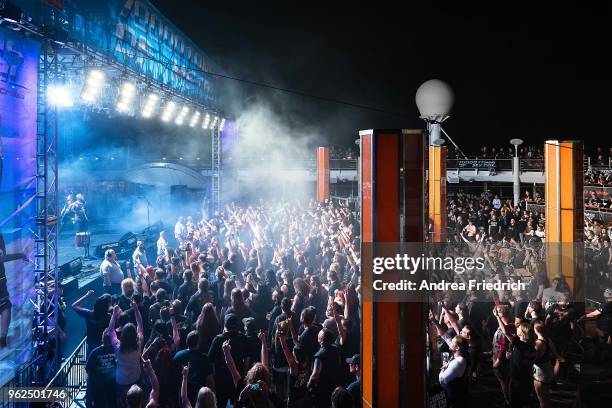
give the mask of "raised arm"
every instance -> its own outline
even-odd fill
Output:
[[[336,308],[332,306],[333,316],[337,326],[340,338],[340,344],[343,345],[346,343],[347,335],[347,333],[344,327],[341,322],[341,319],[337,312]]]
[[[502,320],[497,309],[497,307],[493,308],[493,313],[497,320],[499,325],[500,329],[506,338],[512,343],[514,335],[513,334],[508,332],[505,325]]]
[[[122,312],[121,311],[120,307],[117,305],[115,305],[109,324],[109,334],[111,341],[111,343],[115,348],[119,346],[120,343],[117,337],[115,330],[116,321],[118,314]]]
[[[156,375],[154,371],[150,359],[143,359],[143,368],[148,380],[151,387],[150,395],[149,399],[149,403],[153,402],[156,404],[153,406],[159,406],[159,382]]]
[[[185,408],[192,408],[192,406],[189,400],[188,395],[188,384],[189,368],[189,364],[188,366],[184,366],[182,372],[181,395],[182,407]]]
[[[133,301],[132,300],[131,305],[131,306],[134,311],[134,313],[137,325],[137,334],[140,345],[142,345],[144,340],[144,331],[142,317],[139,310],[138,305]]]
[[[177,323],[175,317],[174,308],[170,308],[171,316],[171,321],[173,333],[173,341],[175,348],[179,348],[180,338],[180,334]]]
[[[93,290],[89,290],[72,304],[72,307],[78,312],[84,311],[85,309],[81,307],[82,302],[86,300],[88,298],[94,295],[95,292]]]
[[[231,354],[231,347],[228,339],[223,343],[222,348],[225,360],[233,380],[234,386],[238,386],[237,385],[241,378],[241,376],[237,369],[233,358]]]
[[[263,331],[258,332],[258,337],[261,342],[262,346],[261,347],[261,357],[262,363],[266,369],[270,370],[269,357],[269,351],[267,345],[266,333]]]
[[[298,365],[293,355],[289,349],[287,342],[286,336],[280,336],[280,341],[283,352],[284,355],[287,362],[289,363],[290,373],[293,376],[297,375],[298,367]]]

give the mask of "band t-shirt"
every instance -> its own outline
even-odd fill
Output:
[[[115,382],[116,360],[115,353],[113,347],[109,345],[105,346],[103,345],[94,349],[91,353],[86,364],[86,370],[88,374],[88,382],[87,386],[91,388],[92,395],[99,395],[105,393],[113,389]]]

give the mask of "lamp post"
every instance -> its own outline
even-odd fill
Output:
[[[428,144],[431,146],[433,142],[441,138],[442,130],[440,124],[450,117],[449,113],[452,107],[454,100],[454,94],[449,85],[442,81],[437,79],[425,81],[417,90],[415,98],[416,104],[420,113],[420,118],[426,121],[429,140]]]
[[[518,154],[518,146],[524,143],[522,139],[515,138],[510,140],[510,144],[514,146],[515,150],[515,154],[513,160],[513,191],[514,205],[515,207],[519,205],[520,197],[520,164]]]

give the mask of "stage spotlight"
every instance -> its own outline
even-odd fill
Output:
[[[189,126],[193,128],[197,123],[201,114],[200,113],[199,111],[196,111],[194,115],[192,117]]]
[[[125,112],[129,111],[133,100],[136,93],[136,86],[129,82],[124,82],[121,88],[120,93],[119,100],[117,104],[117,110],[120,112]]]
[[[47,91],[47,98],[49,103],[54,106],[62,108],[69,107],[73,107],[74,103],[67,87],[60,85],[50,85]]]
[[[189,108],[186,106],[184,106],[179,113],[175,121],[175,124],[181,126],[183,123],[185,118],[189,111]]]
[[[150,118],[155,110],[159,99],[158,95],[154,94],[155,93],[150,93],[147,97],[145,104],[142,111],[142,116],[145,118]]]
[[[203,122],[202,127],[204,129],[208,129],[210,124],[210,115],[207,113]]]
[[[225,122],[225,118],[222,118],[220,124],[219,129],[221,132],[224,128]]]
[[[162,115],[162,121],[166,122],[170,121],[173,115],[176,108],[176,104],[172,101],[168,101],[165,106],[164,111]]]
[[[88,103],[91,103],[95,101],[102,87],[103,82],[105,77],[103,72],[98,70],[91,70],[88,74],[81,96],[84,101]]]

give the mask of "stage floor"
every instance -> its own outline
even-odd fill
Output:
[[[102,282],[101,275],[97,272],[84,279],[80,279],[78,289],[64,294],[64,299],[67,307],[65,311],[66,323],[65,331],[66,335],[62,343],[62,355],[65,359],[72,353],[86,334],[86,327],[84,319],[77,315],[74,311],[71,306],[74,301],[84,294],[87,290],[92,289],[96,292],[96,297],[102,294]],[[84,257],[84,249],[75,247],[75,233],[74,229],[67,227],[61,230],[58,246],[58,258],[59,260],[58,267],[78,257]],[[90,248],[90,256],[94,257],[93,253],[96,246],[105,243],[116,241],[127,231],[110,224],[99,224],[95,225],[90,225],[91,241]],[[83,269],[94,269],[97,271],[103,259],[93,259],[91,260],[83,260]],[[94,297],[83,304],[84,307],[92,308]]]

